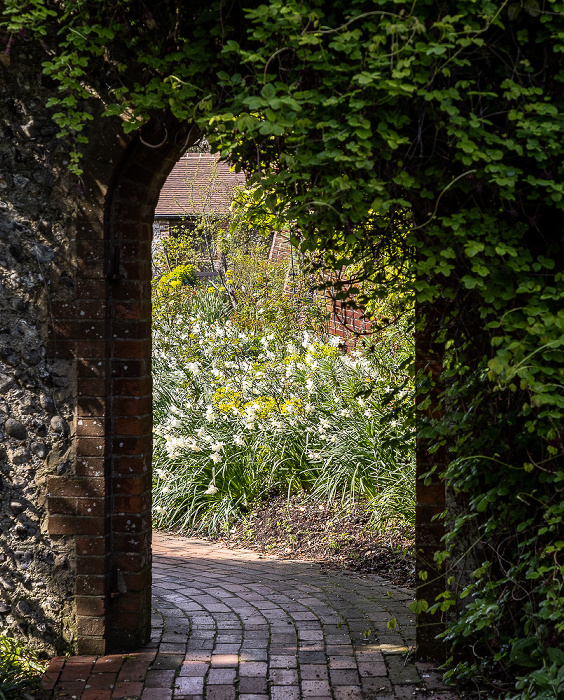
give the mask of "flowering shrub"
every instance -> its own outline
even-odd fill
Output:
[[[236,326],[221,293],[199,289],[173,324],[162,327],[155,323],[153,356],[155,437],[154,454],[154,518],[156,527],[214,531],[226,528],[253,503],[274,489],[289,493],[301,489],[326,499],[365,497],[370,503],[376,520],[413,520],[414,446],[409,420],[414,395],[400,366],[405,354],[392,345],[380,352],[339,355],[335,338],[328,343],[306,331],[289,335],[284,343],[272,333],[246,331]]]

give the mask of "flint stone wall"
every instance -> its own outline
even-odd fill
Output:
[[[147,125],[143,134],[147,143],[161,143],[163,131],[171,135],[158,150],[147,147],[136,137],[125,138],[118,119],[98,118],[95,106],[82,166],[85,172],[81,180],[68,173],[70,143],[56,138],[57,129],[45,104],[57,87],[41,74],[42,49],[22,39],[0,62],[0,468],[1,472],[0,545],[0,633],[16,637],[50,654],[71,651],[88,654],[136,648],[146,642],[150,632],[151,536],[151,405],[150,254],[153,216],[160,189],[187,142],[187,128],[162,117],[158,123]]]
[[[57,130],[44,106],[49,94],[25,49],[18,52],[10,67],[0,64],[0,468],[1,472],[0,551],[0,633],[34,641],[50,652],[67,650],[75,638],[72,601],[75,575],[73,544],[66,538],[47,534],[47,478],[71,472],[75,455],[73,443],[76,384],[71,361],[46,356],[51,319],[57,304],[74,298],[76,185],[68,175],[68,146],[55,137]]]

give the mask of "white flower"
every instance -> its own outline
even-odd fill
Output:
[[[216,452],[220,452],[223,447],[224,447],[224,443],[220,441],[219,441],[211,445],[213,451]]]
[[[307,403],[304,405],[304,409],[306,413],[310,413],[313,409],[313,405],[309,403]]]
[[[254,428],[254,422],[245,422],[245,429],[249,430],[253,430]]]
[[[210,456],[210,458],[213,462],[217,464],[217,463],[221,462],[223,458],[222,457],[218,452],[213,452]]]
[[[166,477],[166,473],[164,470],[160,469],[156,469],[155,472],[158,477],[162,479],[163,479]]]
[[[364,414],[367,418],[371,418],[372,417],[372,413],[368,410],[366,410],[365,409]]]
[[[328,344],[333,347],[337,347],[338,346],[340,342],[340,338],[337,336],[333,336],[329,339]]]
[[[196,431],[196,435],[201,438],[205,438],[206,432],[205,433],[205,428],[201,427]]]
[[[218,488],[213,485],[211,482],[207,489],[204,493],[206,495],[213,495],[218,492]]]
[[[330,421],[326,419],[321,419],[320,423],[321,427],[321,428],[325,430],[330,427]]]
[[[233,443],[238,446],[242,446],[244,445],[244,441],[242,437],[240,435],[236,435],[233,439]]]
[[[330,439],[330,442],[335,443],[337,442],[337,436],[333,435]]]
[[[296,346],[292,343],[288,343],[286,347],[287,349],[288,354],[290,354],[291,355],[296,353],[298,351],[297,350]]]
[[[177,419],[174,419],[170,421],[170,426],[174,428],[178,428],[182,426],[182,422],[181,421]]]
[[[308,393],[312,393],[313,389],[314,389],[315,383],[313,379],[311,378],[309,378],[306,383],[306,386]]]
[[[218,377],[222,374],[220,370],[214,367],[212,370],[212,375],[217,378]]]
[[[175,414],[176,415],[181,415],[181,410],[177,407],[173,405],[171,405],[170,409],[171,413]]]
[[[156,506],[155,508],[154,506],[154,511],[155,511],[160,514],[162,514],[166,512],[164,507],[162,506]]]
[[[200,367],[198,363],[196,362],[190,362],[186,364],[187,368],[191,373],[195,375],[199,373],[200,371]]]
[[[168,493],[170,492],[170,488],[168,486],[164,486],[166,487],[163,487],[162,492],[164,493]]]
[[[213,410],[213,406],[212,405],[208,405],[206,412],[205,417],[208,422],[213,423],[216,419],[216,417]]]

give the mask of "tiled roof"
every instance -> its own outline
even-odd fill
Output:
[[[245,177],[243,173],[231,172],[229,163],[219,160],[217,156],[207,153],[188,153],[177,162],[162,188],[154,217],[166,217],[211,214],[227,214],[232,201],[234,188],[245,185]]]

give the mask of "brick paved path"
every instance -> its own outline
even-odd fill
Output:
[[[427,664],[414,664],[406,654],[414,642],[414,623],[407,609],[412,597],[409,591],[391,586],[375,576],[366,577],[345,573],[324,574],[316,564],[275,559],[244,550],[231,550],[217,544],[155,533],[153,540],[154,563],[153,574],[154,617],[152,643],[136,654],[53,659],[44,679],[45,692],[37,698],[76,698],[82,700],[205,700],[373,700],[397,698],[452,700],[457,696],[440,684],[440,674]],[[387,622],[397,620],[396,629],[388,629]]]

